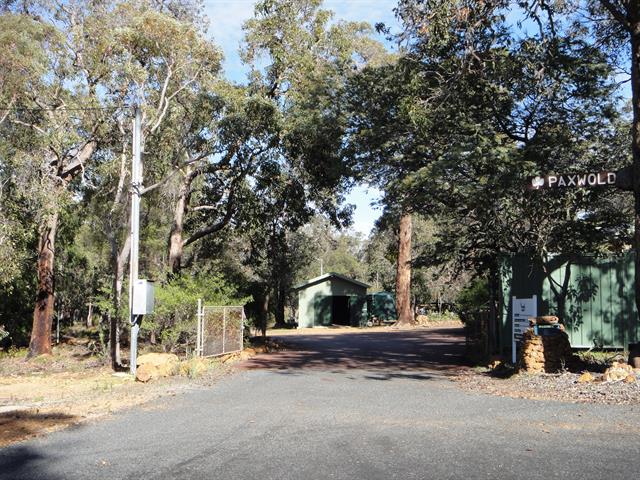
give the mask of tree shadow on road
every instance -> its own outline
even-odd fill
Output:
[[[375,374],[368,375],[364,375],[364,379],[383,381],[391,380],[395,379],[414,380],[430,380],[435,379],[433,375],[422,374],[416,373],[412,374],[396,373],[384,373],[380,372]]]
[[[395,378],[410,378],[424,380],[431,379],[433,375],[416,375],[416,372],[428,372],[439,375],[454,375],[471,366],[465,357],[465,340],[461,328],[420,330],[359,331],[339,334],[331,333],[291,335],[277,339],[287,346],[286,350],[272,354],[256,356],[242,364],[243,369],[268,369],[290,374],[295,374],[307,369],[314,369],[335,372],[345,372],[349,370],[357,369],[380,373],[382,376],[370,376],[372,380],[389,380]]]
[[[51,473],[48,468],[52,460],[35,448],[27,445],[16,445],[14,446],[0,450],[0,480],[35,480],[39,479],[54,480],[63,480],[63,477]]]
[[[36,479],[57,480],[63,478],[50,473],[51,460],[36,448],[29,445],[15,443],[61,428],[73,425],[77,425],[78,417],[59,412],[40,412],[36,410],[4,412],[0,416],[0,480]]]
[[[23,444],[10,444],[31,438],[58,428],[77,425],[78,417],[59,412],[40,412],[36,410],[28,411],[13,411],[0,414],[0,480],[9,479],[13,480],[24,479],[38,479],[57,480],[63,478],[50,472],[51,460],[34,446]]]

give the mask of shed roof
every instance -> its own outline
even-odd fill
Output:
[[[293,287],[297,290],[303,289],[313,285],[321,283],[329,280],[335,278],[348,282],[361,287],[366,288],[371,286],[359,281],[337,273],[335,272],[330,272],[315,278],[311,279],[306,282]]]

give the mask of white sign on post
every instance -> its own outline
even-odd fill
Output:
[[[524,334],[529,327],[529,317],[537,317],[537,296],[535,295],[531,298],[527,298],[519,299],[514,296],[512,299],[512,363],[515,364],[517,359],[516,353],[517,343],[521,342]]]

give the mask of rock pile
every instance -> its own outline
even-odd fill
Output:
[[[178,358],[175,354],[161,353],[147,353],[137,358],[136,378],[138,381],[145,382],[155,378],[171,376],[179,373],[180,367],[180,362]]]
[[[556,373],[573,364],[576,360],[572,352],[568,336],[564,330],[564,326],[560,325],[551,334],[545,335],[539,335],[535,333],[535,325],[550,325],[557,324],[558,320],[557,317],[537,317],[529,320],[531,325],[524,335],[519,365],[519,369],[531,373]]]
[[[608,369],[601,375],[595,377],[589,372],[583,372],[577,380],[577,383],[614,383],[621,382],[627,384],[633,384],[637,383],[640,376],[640,369],[635,369],[630,365],[623,362],[614,361]]]
[[[607,382],[612,382],[623,381],[626,383],[636,383],[636,373],[631,365],[621,362],[614,362],[604,373],[602,377],[602,381]]]

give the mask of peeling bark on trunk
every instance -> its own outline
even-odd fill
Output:
[[[185,217],[189,204],[191,192],[191,186],[193,181],[197,174],[195,167],[191,165],[186,167],[186,171],[180,189],[174,210],[174,217],[169,238],[169,250],[168,255],[170,271],[174,274],[179,273],[182,266],[182,261],[184,246],[183,234]]]
[[[109,336],[109,347],[111,363],[111,367],[114,371],[119,369],[122,365],[121,361],[120,346],[120,333],[121,333],[119,316],[118,315],[119,311],[116,311],[116,314],[109,317],[110,322],[109,329],[110,329]]]
[[[86,143],[72,156],[56,155],[50,152],[44,159],[49,164],[51,176],[56,177],[49,192],[48,203],[43,210],[44,219],[41,224],[39,234],[37,269],[37,277],[38,283],[31,336],[28,357],[52,353],[51,340],[52,324],[55,305],[55,274],[54,270],[55,254],[55,243],[59,217],[58,205],[56,199],[62,191],[67,188],[69,182],[84,169],[84,166],[97,147],[97,142],[93,140]]]
[[[403,213],[400,220],[398,257],[396,281],[396,306],[398,319],[398,324],[402,324],[406,325],[415,323],[411,308],[410,283],[411,285],[411,246],[412,224],[412,218],[410,213]]]
[[[28,357],[51,353],[52,349],[51,340],[52,324],[54,309],[54,276],[55,242],[58,223],[58,214],[57,210],[48,217],[40,233],[38,249],[37,271],[38,285]]]

